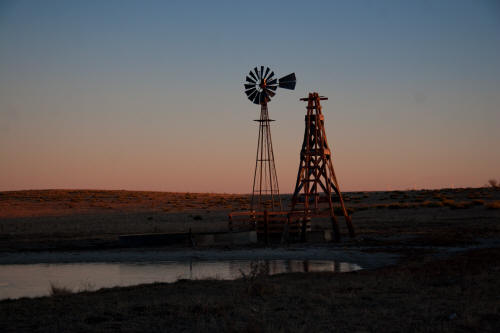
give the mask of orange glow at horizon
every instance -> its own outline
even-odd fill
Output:
[[[0,53],[0,190],[72,188],[234,193],[251,193],[257,143],[259,108],[246,99],[243,83],[250,67],[268,65],[277,75],[295,72],[298,81],[294,91],[279,89],[269,104],[275,160],[281,193],[291,193],[295,184],[304,129],[305,104],[298,100],[313,91],[330,98],[322,105],[334,167],[342,191],[395,190],[454,187],[478,187],[500,177],[500,25],[498,6],[488,2],[439,1],[435,3],[404,1],[369,3],[350,1],[312,1],[320,8],[314,20],[304,20],[303,1],[280,3],[256,0],[256,8],[264,6],[269,16],[257,17],[241,3],[183,2],[154,2],[145,7],[138,2],[117,3],[96,1],[18,2],[0,3],[0,45],[5,46]],[[269,17],[273,18],[273,37],[269,36]],[[266,36],[255,41],[248,36]]]

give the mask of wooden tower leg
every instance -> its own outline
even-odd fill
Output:
[[[302,242],[306,242],[307,240],[306,231],[307,233],[307,221],[306,217],[303,217],[301,221],[301,240]]]
[[[348,213],[343,200],[342,196],[340,195],[339,197],[341,206],[344,216],[349,233],[350,237],[353,238],[356,236],[354,228],[352,223],[351,218]]]
[[[332,229],[333,233],[332,237],[332,241],[337,242],[339,242],[341,237],[340,235],[340,231],[337,219],[336,219],[335,215],[332,215],[331,218]]]

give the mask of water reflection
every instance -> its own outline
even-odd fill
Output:
[[[208,278],[223,279],[236,279],[242,277],[242,273],[248,274],[256,264],[265,266],[265,270],[271,274],[276,274],[288,272],[347,272],[362,269],[359,265],[350,263],[327,260],[268,260],[262,261],[240,260],[229,260],[225,261],[193,261],[171,262],[108,263],[39,264],[0,265],[0,299],[26,297],[32,297],[48,295],[51,284],[61,287],[69,288],[75,291],[86,289],[97,289],[105,287],[126,286],[157,282],[174,282],[180,279],[204,279]]]

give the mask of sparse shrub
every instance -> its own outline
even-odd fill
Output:
[[[453,209],[465,209],[470,207],[475,204],[472,203],[474,202],[455,202],[454,200],[446,199],[447,200],[443,200],[442,202],[444,205]]]
[[[250,271],[248,274],[244,273],[240,268],[240,273],[243,279],[249,281],[253,281],[264,276],[268,276],[269,274],[269,268],[268,266],[265,262],[253,261],[250,264]]]
[[[423,202],[425,201],[425,197],[421,196],[417,196],[415,199],[416,202]]]
[[[439,194],[435,194],[433,197],[436,199],[444,201],[445,200],[450,199],[450,197],[442,193],[438,193]]]
[[[242,275],[242,279],[246,282],[247,286],[246,287],[247,292],[252,296],[262,296],[268,292],[269,286],[265,280],[269,274],[269,265],[265,262],[251,262],[250,268],[250,272],[246,275],[240,268],[240,274]]]
[[[439,201],[425,201],[421,203],[421,206],[426,207],[442,207],[444,206],[443,202]]]
[[[470,199],[477,199],[481,197],[481,194],[477,192],[473,193],[471,193],[466,196]]]
[[[500,185],[498,181],[494,179],[490,179],[489,181],[488,179],[488,184],[493,188],[497,189],[500,188]]]
[[[78,291],[81,292],[86,292],[95,291],[96,289],[96,285],[90,282],[86,281],[87,282],[82,282]]]
[[[388,205],[388,208],[391,209],[400,209],[409,208],[410,206],[408,204],[404,203],[392,203]]]
[[[461,202],[460,201],[459,206],[458,208],[462,209],[466,209],[471,207],[475,205],[472,201],[468,202]]]
[[[50,285],[50,296],[62,296],[72,294],[73,292],[70,288],[66,287],[58,286],[55,284],[51,282]]]
[[[490,202],[486,204],[485,203],[485,207],[489,209],[500,209],[500,201],[492,201],[494,202]]]
[[[448,199],[443,199],[442,202],[443,205],[449,207],[456,205],[456,202],[454,200]]]

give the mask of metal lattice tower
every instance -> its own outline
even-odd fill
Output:
[[[251,210],[273,210],[276,208],[281,211],[281,202],[279,194],[279,188],[275,164],[272,143],[270,124],[271,120],[268,114],[267,103],[262,103],[261,108],[260,119],[255,121],[259,122],[259,130],[255,169],[252,191],[251,206]]]
[[[260,119],[255,121],[259,122],[259,130],[255,168],[254,175],[250,211],[278,210],[282,209],[275,163],[270,126],[271,119],[269,119],[268,108],[267,106],[278,87],[293,90],[296,84],[296,78],[294,73],[284,76],[278,80],[274,76],[274,72],[268,67],[260,66],[260,70],[256,67],[246,76],[245,93],[250,101],[261,106]]]
[[[324,117],[320,103],[321,100],[327,100],[326,97],[320,96],[316,93],[309,93],[308,97],[300,99],[307,102],[307,112],[305,118],[305,128],[304,139],[300,155],[300,161],[296,184],[292,199],[291,213],[301,213],[305,220],[313,216],[325,215],[330,217],[334,234],[334,238],[336,241],[340,240],[340,232],[338,223],[335,214],[333,194],[336,194],[351,237],[355,236],[354,228],[350,217],[345,207],[340,188],[334,170],[332,162],[331,153],[328,144],[324,126]]]

